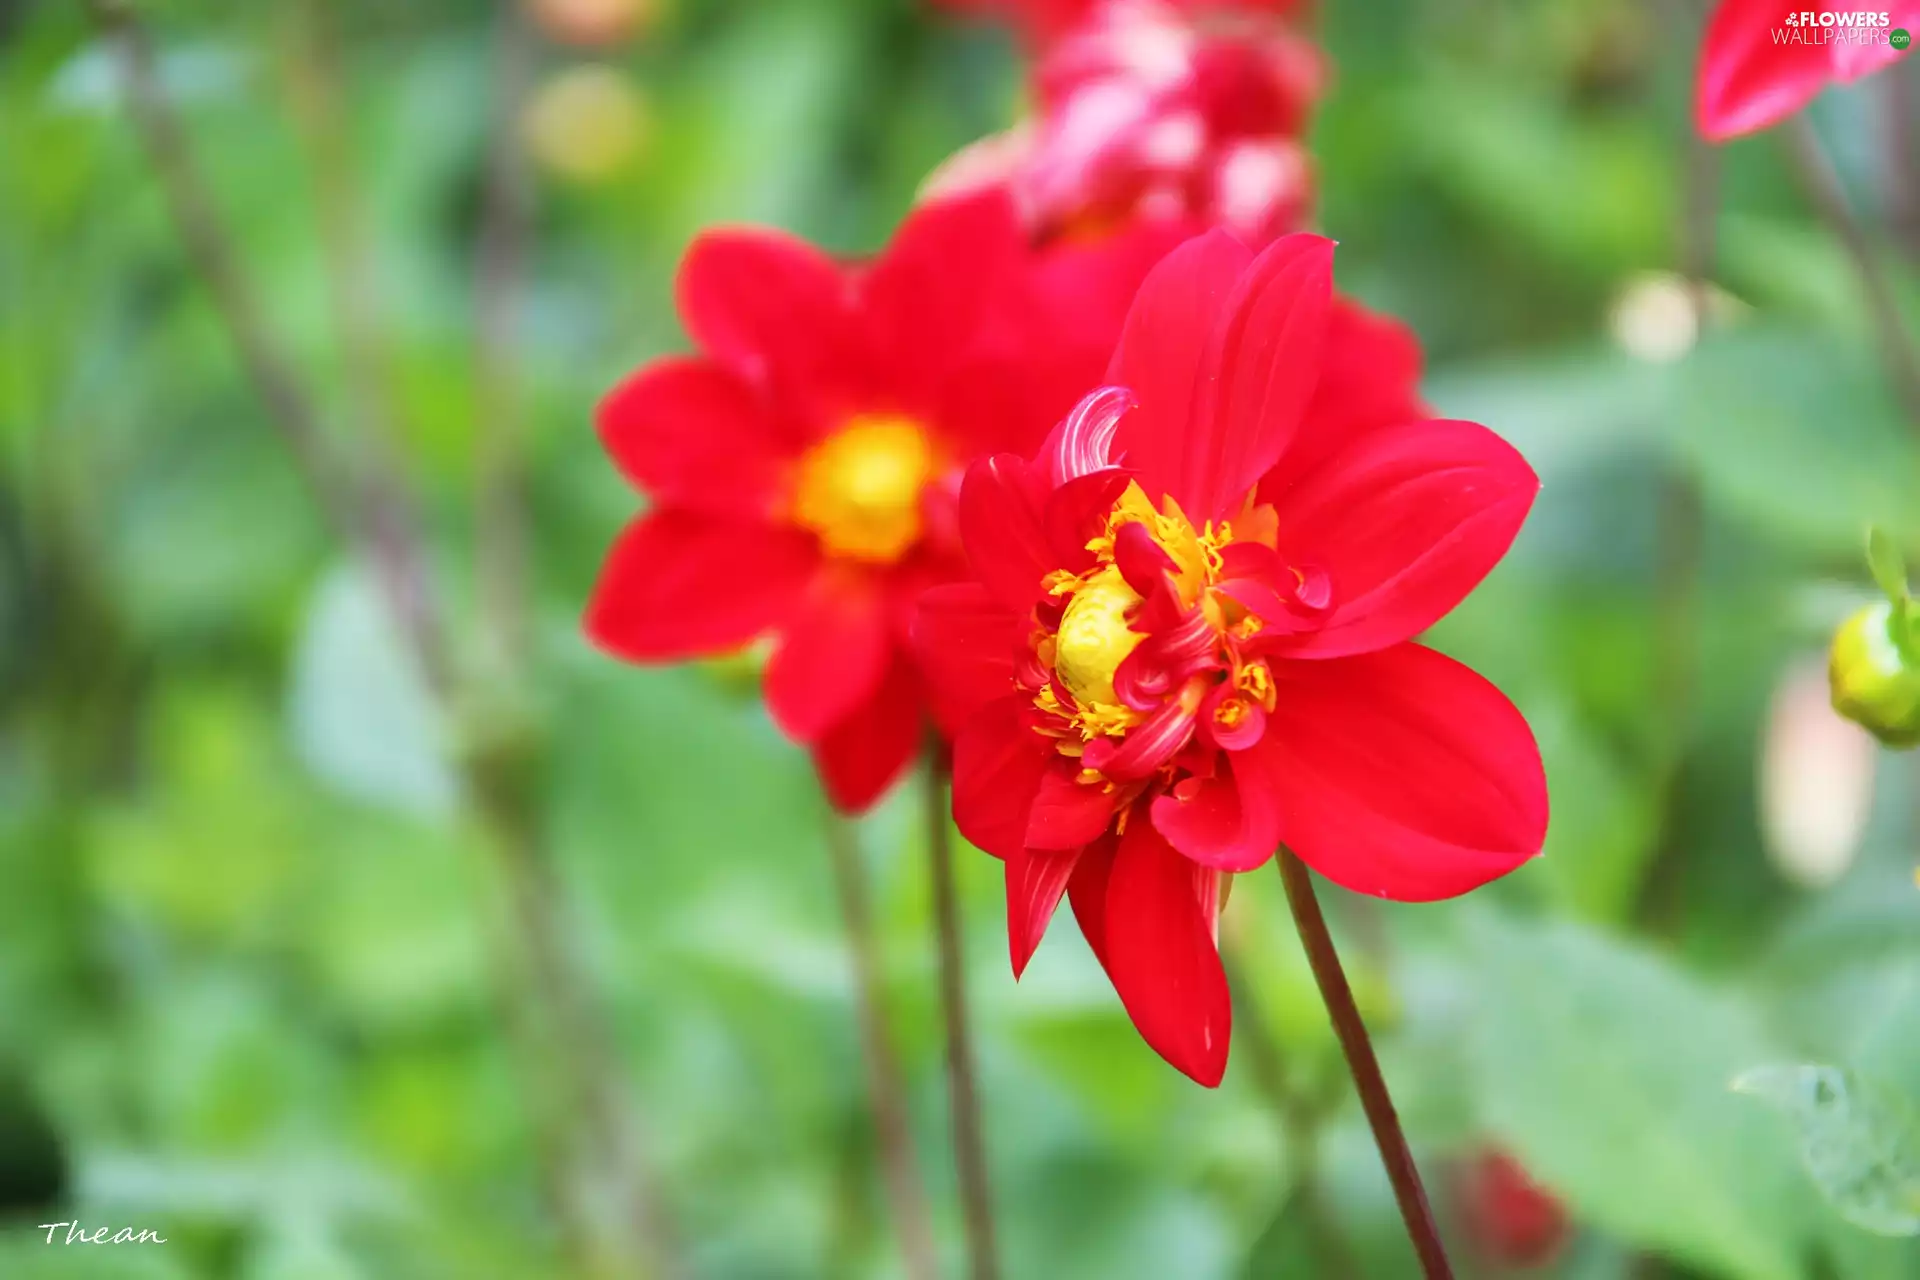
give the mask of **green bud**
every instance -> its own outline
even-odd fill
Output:
[[[1885,745],[1902,748],[1920,745],[1920,664],[1908,640],[1920,625],[1920,611],[1911,600],[1901,602],[1904,617],[1896,617],[1894,601],[1882,600],[1859,611],[1844,623],[1835,636],[1830,653],[1829,673],[1832,702],[1837,712],[1868,729]]]

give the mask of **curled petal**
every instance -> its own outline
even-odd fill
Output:
[[[1087,766],[1119,781],[1136,781],[1150,776],[1185,746],[1194,733],[1196,697],[1190,700],[1184,696],[1168,699],[1147,719],[1130,730],[1117,746],[1111,738],[1098,738],[1087,744],[1083,758]]]
[[[1132,393],[1126,387],[1108,386],[1094,391],[1081,400],[1052,433],[1043,452],[1054,486],[1062,485],[1073,479],[1118,465],[1121,460],[1112,456],[1112,446],[1120,420],[1135,405]]]
[[[1135,822],[1121,838],[1107,880],[1102,934],[1107,970],[1129,1015],[1147,1043],[1172,1065],[1205,1087],[1217,1086],[1225,1070],[1231,1033],[1231,1002],[1216,943],[1218,876],[1177,853],[1150,822]]]
[[[1257,748],[1228,756],[1228,770],[1208,779],[1187,779],[1151,803],[1151,822],[1177,851],[1201,865],[1226,872],[1245,872],[1263,865],[1282,841],[1282,814],[1269,753]]]
[[[1177,575],[1178,566],[1169,553],[1155,539],[1145,523],[1130,521],[1121,525],[1114,536],[1114,561],[1128,585],[1144,598],[1165,584],[1169,576]]]
[[[1227,751],[1243,751],[1261,740],[1266,720],[1264,708],[1241,693],[1228,681],[1216,686],[1201,705],[1199,721],[1202,735],[1216,746]]]

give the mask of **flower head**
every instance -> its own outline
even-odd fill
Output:
[[[1254,6],[1175,4],[1162,0],[1112,0],[1048,45],[1035,79],[1036,114],[1032,122],[963,151],[934,178],[935,189],[950,190],[995,183],[1010,184],[1042,235],[1078,238],[1142,217],[1224,226],[1257,243],[1299,226],[1311,201],[1311,171],[1299,139],[1324,79],[1323,61],[1311,45],[1269,14],[1253,13]]]
[[[958,473],[975,457],[1000,449],[1032,449],[1078,394],[1096,381],[1123,313],[1110,297],[1130,291],[1152,260],[1137,242],[1037,257],[1004,194],[987,194],[923,207],[871,265],[843,265],[799,241],[768,231],[712,231],[695,241],[680,269],[679,306],[700,353],[646,365],[607,397],[598,420],[607,450],[653,505],[623,533],[608,556],[584,623],[597,645],[632,662],[670,661],[725,651],[771,636],[763,693],[780,729],[811,750],[830,799],[847,811],[866,808],[909,763],[923,734],[927,710],[905,637],[910,610],[920,590],[964,572],[953,512]]]
[[[1716,143],[1768,128],[1803,108],[1830,84],[1851,82],[1889,65],[1904,53],[1888,39],[1894,31],[1920,29],[1920,2],[1899,0],[1889,6],[1886,25],[1827,26],[1802,20],[1836,16],[1877,20],[1879,13],[1839,15],[1795,12],[1777,0],[1721,0],[1710,18],[1701,50],[1696,87],[1695,120],[1701,135]]]
[[[1217,230],[1187,243],[1156,267],[1140,291],[1102,389],[1080,402],[1033,461],[1003,453],[974,463],[959,494],[960,530],[976,581],[933,590],[921,604],[915,635],[948,716],[964,722],[955,742],[954,818],[971,841],[1005,861],[1010,943],[1016,973],[1025,966],[1064,894],[1143,1037],[1175,1066],[1208,1085],[1224,1071],[1231,1014],[1216,943],[1223,874],[1258,868],[1283,840],[1325,876],[1357,891],[1410,901],[1455,896],[1514,868],[1540,850],[1548,811],[1540,758],[1524,719],[1491,684],[1411,638],[1450,610],[1502,557],[1529,509],[1538,480],[1511,446],[1475,423],[1424,420],[1412,388],[1419,357],[1404,331],[1331,298],[1331,242],[1296,234],[1258,254]]]

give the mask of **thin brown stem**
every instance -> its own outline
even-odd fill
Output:
[[[1411,1242],[1426,1280],[1450,1280],[1453,1275],[1420,1177],[1375,1054],[1315,894],[1309,869],[1284,846],[1276,857],[1295,924],[1370,1125]]]
[[[955,1156],[970,1258],[970,1273],[976,1280],[996,1280],[999,1268],[989,1169],[986,1156],[965,979],[965,967],[949,816],[950,762],[941,743],[933,741],[925,791],[927,828],[946,1047],[946,1065]]]
[[[851,824],[836,814],[825,815],[825,834],[852,962],[857,1022],[885,1187],[909,1280],[937,1280],[939,1273],[928,1202],[921,1178],[909,1118],[903,1072],[887,1028],[881,965],[867,894],[865,870]]]
[[[1882,261],[1870,235],[1853,211],[1840,178],[1805,113],[1792,116],[1780,129],[1785,149],[1799,179],[1825,221],[1842,242],[1854,264],[1890,376],[1915,432],[1920,432],[1920,361],[1891,286],[1889,264]]]
[[[493,111],[478,236],[476,270],[476,496],[479,594],[505,661],[512,663],[524,655],[529,641],[525,586],[528,525],[525,509],[518,363],[515,359],[521,279],[525,270],[533,189],[517,131],[533,60],[532,42],[518,3],[502,3],[498,9],[493,72]]]

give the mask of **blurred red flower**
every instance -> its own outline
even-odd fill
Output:
[[[1035,71],[1035,119],[961,151],[930,181],[931,190],[954,191],[995,184],[1011,185],[1040,234],[1082,237],[1141,217],[1185,220],[1226,227],[1257,243],[1300,226],[1312,200],[1311,166],[1299,139],[1325,78],[1324,62],[1313,45],[1271,16],[1234,11],[1195,16],[1205,6],[1168,4],[1163,0],[1118,0],[1103,6],[1048,45]]]
[[[1903,56],[1887,39],[1895,30],[1920,31],[1920,0],[1897,0],[1889,6],[1887,26],[1832,27],[1806,22],[1820,13],[1795,11],[1782,0],[1721,0],[1709,21],[1700,56],[1696,88],[1696,124],[1702,135],[1716,143],[1768,128],[1803,108],[1830,84],[1851,82],[1878,70]]]
[[[1533,1181],[1523,1166],[1507,1152],[1490,1147],[1475,1154],[1455,1175],[1455,1194],[1465,1230],[1477,1253],[1505,1268],[1538,1268],[1555,1261],[1572,1231],[1566,1207],[1550,1192]]]
[[[911,607],[922,588],[964,575],[953,510],[960,472],[973,458],[1000,450],[1031,450],[1085,389],[1097,384],[1134,288],[1165,244],[1144,231],[1099,247],[1036,257],[1007,198],[999,193],[931,204],[914,213],[872,265],[843,265],[801,241],[767,230],[715,230],[696,239],[679,270],[679,309],[700,353],[651,362],[618,387],[599,409],[601,438],[618,467],[653,503],[612,546],[586,613],[585,629],[598,646],[631,662],[660,662],[724,652],[770,635],[775,641],[762,686],[772,717],[787,736],[809,748],[830,800],[844,811],[860,811],[877,799],[915,756],[927,714],[906,638]]]
[[[1413,391],[1419,351],[1404,329],[1332,299],[1330,241],[1300,234],[1281,239],[1259,255],[1218,230],[1184,244],[1151,272],[1132,308],[1103,389],[1088,397],[1058,426],[1035,461],[1003,453],[974,463],[959,494],[960,530],[976,581],[933,589],[922,603],[914,633],[945,716],[956,723],[954,817],[971,841],[1005,861],[1010,945],[1016,975],[1030,958],[1064,893],[1141,1035],[1173,1065],[1207,1086],[1219,1082],[1227,1055],[1231,1012],[1216,940],[1223,874],[1258,868],[1283,840],[1323,874],[1355,891],[1408,901],[1452,897],[1511,870],[1541,849],[1548,809],[1541,760],[1526,721],[1491,683],[1410,639],[1452,609],[1505,554],[1537,492],[1537,477],[1510,445],[1475,423],[1426,420]]]
[[[1031,38],[1043,43],[1058,37],[1099,10],[1131,2],[1127,0],[935,0],[941,7],[960,12],[1001,16],[1016,21]],[[1304,7],[1304,0],[1163,0],[1172,7],[1195,11],[1234,11],[1288,13]]]

